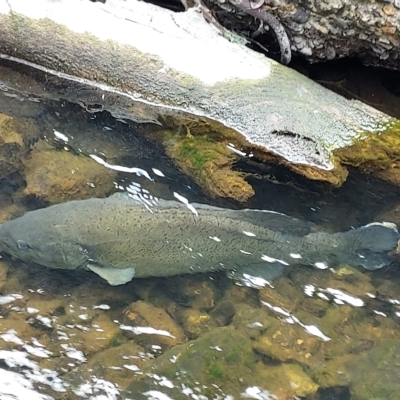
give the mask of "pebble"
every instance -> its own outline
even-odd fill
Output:
[[[383,7],[383,11],[386,15],[391,16],[395,15],[397,11],[396,10],[394,6],[390,4],[388,4]]]

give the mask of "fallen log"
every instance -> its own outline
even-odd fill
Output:
[[[385,146],[392,147],[387,135],[397,134],[398,121],[356,100],[348,100],[322,87],[293,70],[248,49],[233,34],[229,41],[215,26],[208,24],[195,8],[177,13],[138,1],[109,0],[105,3],[94,3],[83,0],[35,0],[0,0],[0,58],[19,62],[41,70],[48,74],[68,79],[71,83],[69,88],[63,88],[63,96],[69,100],[84,103],[89,108],[96,104],[95,110],[106,109],[115,115],[141,122],[160,123],[167,120],[177,126],[197,121],[206,123],[243,149],[272,157],[310,178],[324,180],[339,186],[346,178],[346,170],[341,164],[340,151],[345,148],[344,164],[352,164],[350,146],[357,145],[356,164],[361,165],[359,149],[364,140],[385,138]],[[369,163],[375,150],[368,145]],[[77,87],[91,87],[90,93]],[[393,150],[385,165],[392,162]]]
[[[356,57],[362,60],[364,64],[396,69],[400,69],[400,1],[396,0],[380,1],[368,0],[247,0],[205,0],[207,4],[220,23],[234,27],[235,31],[246,33],[257,41],[260,34],[265,33],[267,29],[260,25],[261,20],[270,26],[275,32],[278,43],[282,44],[282,35],[276,34],[276,23],[270,24],[269,20],[276,18],[280,26],[279,31],[285,31],[289,38],[292,52],[305,58],[310,62],[332,60],[347,57]]]

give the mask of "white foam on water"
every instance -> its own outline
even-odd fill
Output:
[[[13,373],[6,376],[6,380],[13,378],[14,382],[10,382],[7,386],[13,390],[20,390],[25,393],[27,392],[23,389],[33,389],[33,383],[38,383],[46,385],[55,391],[60,392],[65,392],[65,386],[61,379],[58,376],[57,372],[49,369],[40,369],[38,363],[29,359],[29,354],[25,352],[14,350],[10,351],[4,350],[0,350],[0,359],[4,360],[8,367],[13,368],[21,368],[24,370],[19,373]],[[52,397],[46,396],[35,392],[35,397],[14,397],[13,400],[18,399],[33,398],[42,399],[52,399]],[[0,398],[3,400],[2,392],[4,380],[0,379]],[[2,376],[4,370],[0,368],[0,377]]]
[[[71,346],[67,344],[61,344],[60,346],[66,351],[65,353],[67,357],[77,360],[81,362],[86,362],[86,358],[83,353],[82,351],[78,350]]]
[[[53,353],[45,349],[36,347],[26,344],[23,347],[28,353],[33,355],[37,357],[43,358],[47,358],[53,354]]]

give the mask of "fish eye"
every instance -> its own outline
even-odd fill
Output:
[[[20,240],[18,240],[17,243],[18,248],[24,250],[26,250],[30,248],[30,246],[26,243]]]

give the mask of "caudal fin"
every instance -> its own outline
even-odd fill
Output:
[[[400,235],[395,224],[386,222],[379,223],[375,222],[346,233],[347,237],[352,250],[351,255],[347,254],[347,256],[351,258],[350,262],[352,263],[361,265],[369,270],[375,270],[391,264],[394,260],[393,255],[398,252],[398,248],[400,237]]]

